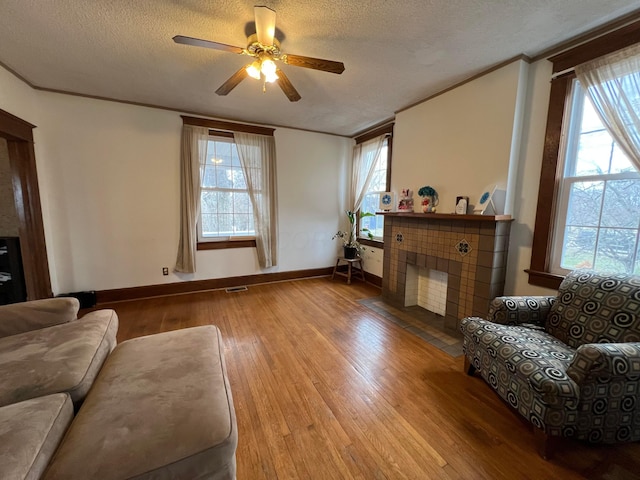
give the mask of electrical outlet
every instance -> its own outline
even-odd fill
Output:
[[[163,267],[162,272],[164,276],[168,276],[169,275],[169,271],[168,267]]]

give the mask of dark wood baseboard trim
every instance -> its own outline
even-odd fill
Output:
[[[382,287],[382,278],[370,273],[365,271],[364,273],[367,284],[368,283],[380,288]]]
[[[333,267],[270,273],[214,279],[189,281],[119,289],[96,291],[98,305],[109,303],[155,297],[175,295],[233,287],[300,279],[323,276],[330,276],[333,271]]]

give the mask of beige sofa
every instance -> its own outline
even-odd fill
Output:
[[[234,479],[237,432],[235,414],[224,362],[220,331],[214,326],[199,327],[134,339],[115,346],[118,320],[113,310],[94,311],[77,320],[78,302],[73,298],[52,299],[0,307],[0,475],[1,479],[58,479],[193,478]]]

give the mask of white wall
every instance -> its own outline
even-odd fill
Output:
[[[398,192],[406,187],[414,190],[415,211],[420,211],[420,201],[417,192],[420,187],[430,185],[436,189],[440,198],[439,213],[453,213],[455,205],[455,196],[468,195],[473,204],[486,186],[496,184],[504,190],[506,186],[516,105],[516,97],[520,73],[520,60],[515,62],[402,112],[398,113],[394,130],[391,190]]]
[[[330,239],[338,228],[345,199],[346,172],[353,142],[347,138],[280,128],[275,131],[279,195],[279,265],[266,271],[259,269],[254,248],[201,251],[197,253],[197,274],[162,276],[162,267],[173,268],[177,251],[179,220],[179,147],[182,121],[180,113],[33,90],[0,68],[0,107],[37,125],[36,152],[46,238],[54,293],[92,289],[98,290],[149,285],[196,279],[222,278],[268,272],[330,267],[335,262],[336,244]],[[22,102],[8,101],[19,96]]]
[[[513,194],[513,217],[505,294],[553,294],[553,291],[529,285],[525,268],[529,268],[539,180],[547,112],[551,71],[549,62],[541,61],[529,67],[519,60],[400,113],[395,118],[392,170],[392,190],[398,192],[406,187],[414,190],[415,210],[420,210],[420,198],[416,193],[421,186],[430,185],[440,193],[439,213],[451,213],[454,209],[456,195],[468,195],[472,204],[487,185],[497,184],[498,188]],[[367,254],[371,259],[368,263],[365,256],[365,269],[382,276],[382,249]],[[518,91],[525,93],[518,101]]]
[[[128,287],[196,279],[219,278],[260,273],[253,248],[198,252],[198,274],[190,276],[161,275],[162,266],[174,266],[178,232],[178,158],[181,119],[177,113],[33,90],[8,72],[0,67],[0,108],[35,124],[36,152],[47,244],[54,292]],[[452,212],[456,194],[476,198],[483,187],[493,182],[507,184],[518,87],[523,85],[521,62],[515,62],[397,115],[394,139],[392,185],[394,191],[431,184],[441,195],[440,212]],[[271,271],[284,271],[331,266],[341,245],[330,240],[336,230],[346,227],[344,217],[352,141],[341,137],[278,128],[275,135],[278,155],[280,265]],[[529,265],[550,83],[550,64],[544,60],[530,65],[519,163],[515,180],[515,205],[506,286],[507,294],[542,294],[554,292],[529,285],[524,271]],[[382,249],[366,247],[365,270],[382,277]]]

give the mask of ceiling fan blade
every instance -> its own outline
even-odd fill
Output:
[[[282,60],[287,64],[301,67],[314,69],[332,73],[340,74],[345,70],[344,63],[316,58],[287,54],[282,56]]]
[[[180,44],[195,46],[214,49],[240,54],[244,53],[244,49],[240,47],[233,46],[221,43],[205,40],[190,37],[179,35],[173,37],[174,42]]]
[[[295,102],[301,99],[301,96],[293,86],[287,76],[280,69],[276,69],[276,73],[278,77],[277,83],[288,98],[291,102]]]
[[[255,6],[254,11],[256,31],[258,42],[265,46],[272,46],[274,42],[276,15],[275,11],[265,6]]]
[[[221,86],[217,89],[215,93],[222,96],[226,95],[232,90],[243,80],[248,76],[245,65],[245,67],[243,67],[234,74]]]

